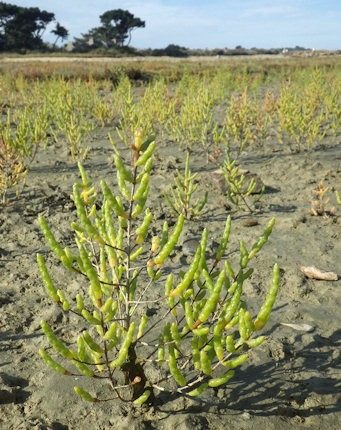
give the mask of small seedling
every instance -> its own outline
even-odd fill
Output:
[[[226,152],[226,159],[222,171],[226,180],[228,185],[227,196],[229,200],[236,208],[244,211],[247,210],[251,213],[253,213],[255,209],[255,203],[261,199],[265,191],[265,186],[263,185],[258,195],[256,197],[254,194],[257,184],[253,176],[247,184],[247,178],[245,174],[240,174],[239,168],[236,164],[236,160],[232,160],[229,152]]]
[[[192,173],[189,167],[189,152],[187,152],[185,166],[185,171],[183,175],[179,170],[176,171],[177,175],[175,178],[175,186],[169,188],[171,195],[168,195],[166,191],[163,194],[170,208],[178,215],[183,214],[185,219],[198,218],[203,210],[207,202],[208,192],[206,191],[204,196],[200,201],[199,197],[194,203],[191,203],[192,198],[198,187],[199,183],[195,181],[199,173]]]
[[[336,207],[326,208],[330,201],[330,198],[326,196],[330,191],[330,186],[324,186],[324,184],[321,180],[316,189],[311,192],[317,197],[313,200],[311,202],[312,207],[310,208],[309,213],[314,216],[331,216],[335,215]]]

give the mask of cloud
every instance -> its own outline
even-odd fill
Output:
[[[146,21],[146,28],[134,31],[133,36],[132,45],[140,47],[151,47],[151,40],[154,47],[164,47],[171,43],[182,45],[189,47],[198,47],[202,46],[204,40],[210,37],[217,31],[217,27],[221,27],[225,23],[220,21],[221,17],[221,11],[217,15],[217,10],[208,5],[199,8],[189,5],[180,5],[175,2],[171,5],[165,4],[159,1],[152,1],[146,1],[142,6],[141,2],[128,1],[129,10],[137,16]]]
[[[297,14],[298,10],[294,7],[287,5],[279,5],[275,6],[271,6],[256,8],[246,9],[243,14],[243,16],[248,17],[258,16],[260,15],[264,16],[277,15],[290,15]]]

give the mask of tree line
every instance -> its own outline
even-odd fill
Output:
[[[54,13],[39,9],[38,7],[22,7],[3,2],[0,2],[0,51],[10,51],[43,50],[49,46],[42,40],[47,27],[51,23],[55,23],[55,27],[51,31],[56,37],[51,49],[55,49],[58,41],[65,41],[69,35],[69,31],[56,20]],[[108,10],[100,16],[101,25],[93,28],[79,38],[75,38],[74,44],[76,49],[82,50],[86,46],[91,49],[103,46],[110,48],[128,46],[131,40],[131,34],[134,29],[138,28],[145,27],[145,22],[131,14],[129,11],[120,9]]]
[[[121,9],[114,9],[105,12],[99,16],[100,25],[91,29],[80,37],[74,38],[71,49],[75,52],[89,52],[94,51],[112,55],[121,55],[122,52],[134,55],[185,57],[190,56],[211,56],[269,54],[277,54],[284,51],[281,49],[260,49],[254,48],[246,49],[239,45],[234,48],[204,50],[200,49],[189,49],[185,47],[173,44],[169,44],[165,49],[151,49],[139,50],[129,47],[133,30],[145,27],[145,22],[128,11]],[[56,20],[54,13],[42,10],[37,7],[22,7],[0,1],[0,52],[16,52],[23,53],[34,50],[43,51],[56,50],[58,42],[67,41],[70,32]],[[49,31],[56,36],[52,44],[45,43],[43,37],[47,28],[51,23],[55,26]],[[292,50],[304,50],[305,48],[296,46],[296,48],[285,48],[285,52]]]

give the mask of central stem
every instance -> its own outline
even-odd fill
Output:
[[[127,361],[121,368],[125,376],[125,383],[131,385],[133,389],[132,399],[135,400],[142,395],[145,390],[147,379],[143,369],[142,365],[136,362],[137,358],[136,351],[136,342],[134,342],[129,346]],[[130,196],[127,225],[127,245],[126,252],[127,256],[126,269],[126,284],[127,292],[126,313],[125,317],[126,323],[126,328],[128,329],[130,322],[130,297],[131,269],[131,256],[132,246],[131,242],[132,232],[132,217],[134,201],[133,198],[135,192],[137,173],[137,168],[135,165],[133,175],[133,181],[131,189],[131,196]]]
[[[133,392],[133,400],[135,400],[143,394],[145,390],[147,382],[148,381],[144,371],[142,365],[136,362],[137,357],[135,349],[136,345],[136,341],[130,345],[128,352],[128,361],[122,366],[122,370],[125,375],[125,384],[132,384]]]
[[[133,205],[134,201],[133,200],[133,196],[135,191],[137,171],[137,167],[135,165],[133,176],[134,177],[131,189],[131,193],[130,197],[129,206],[127,226],[127,247],[126,252],[127,256],[126,271],[126,287],[127,291],[126,312],[126,329],[128,330],[130,323],[130,307],[129,303],[131,276],[130,278],[131,266],[131,241],[132,219]]]

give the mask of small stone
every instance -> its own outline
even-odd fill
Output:
[[[295,415],[292,419],[294,422],[298,423],[302,423],[306,420],[304,418],[298,415]]]
[[[242,414],[242,418],[245,420],[249,420],[251,418],[251,414],[247,412],[245,412]]]
[[[217,394],[217,398],[219,398],[221,400],[225,398],[226,397],[225,392],[223,389],[218,389]]]
[[[259,225],[259,224],[258,220],[254,219],[245,219],[247,220],[243,221],[243,226],[247,227],[251,227],[254,226]]]
[[[217,405],[213,405],[209,408],[209,412],[213,414],[217,414],[219,411],[218,407]]]

